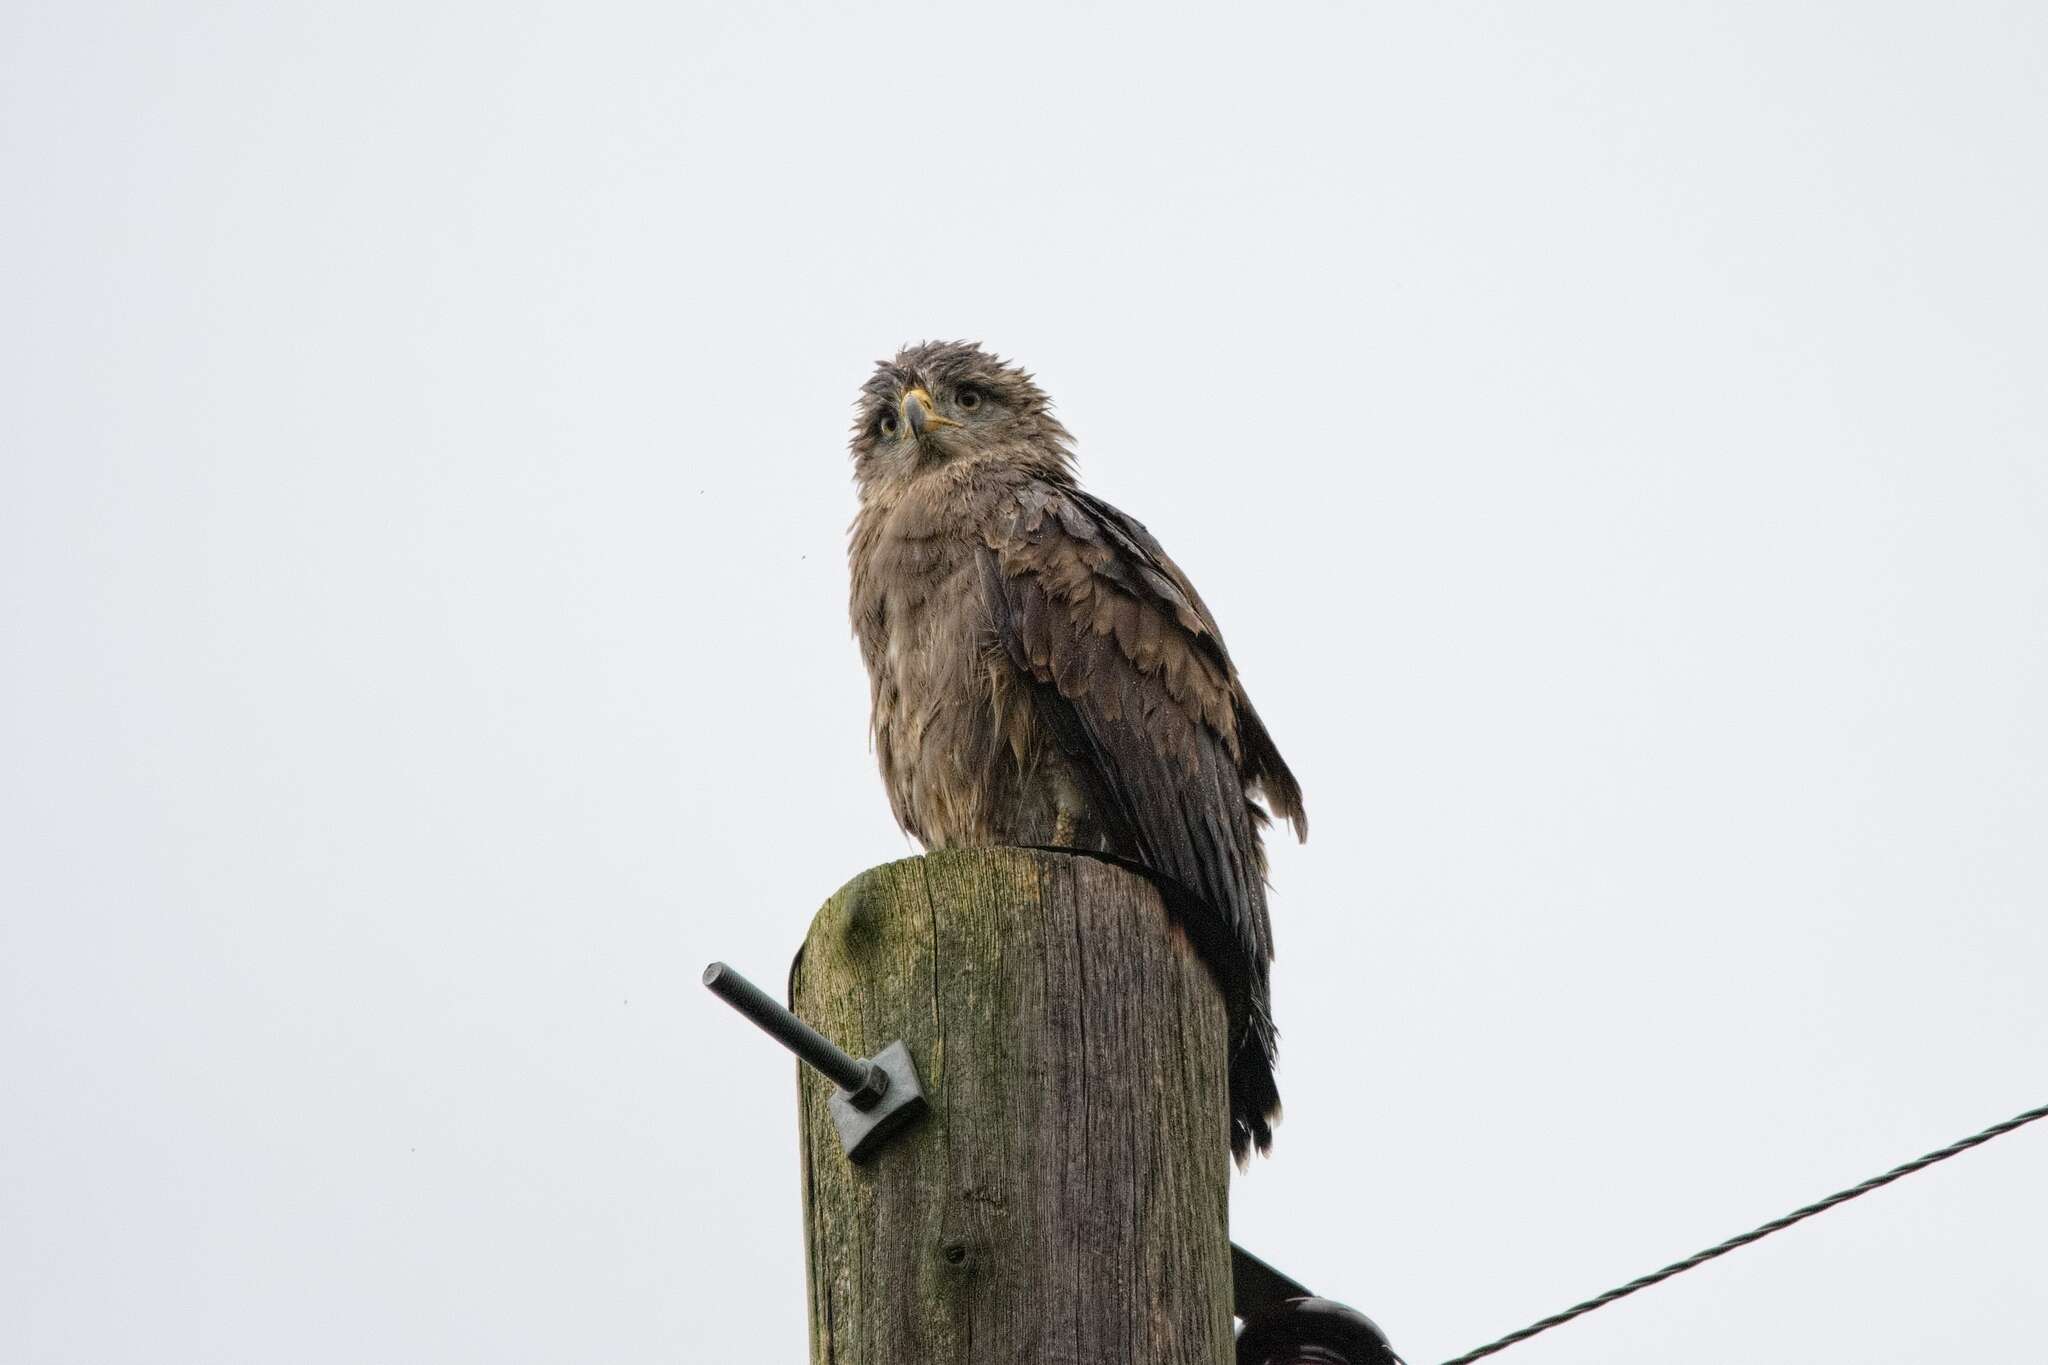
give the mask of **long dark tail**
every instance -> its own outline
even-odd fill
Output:
[[[1277,1033],[1260,997],[1252,1002],[1252,1016],[1246,1029],[1233,1029],[1233,1049],[1229,1070],[1232,1156],[1241,1168],[1247,1165],[1252,1148],[1263,1154],[1271,1149],[1272,1125],[1279,1120],[1282,1108],[1274,1073],[1277,1056]],[[1264,994],[1262,981],[1259,996]]]

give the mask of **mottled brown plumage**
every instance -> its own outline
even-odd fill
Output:
[[[1265,898],[1262,797],[1305,838],[1301,792],[1245,693],[1212,616],[1186,578],[1140,523],[1077,487],[1069,436],[1028,374],[967,343],[912,346],[880,365],[863,389],[852,445],[860,503],[850,542],[852,623],[871,677],[873,745],[898,823],[928,848],[1005,844],[1074,846],[1131,860],[1170,880],[1208,923],[1191,926],[1223,978],[1236,1024],[1231,1062],[1232,1150],[1265,1149],[1279,1102],[1271,1071],[1276,1042],[1267,999],[1272,940]]]

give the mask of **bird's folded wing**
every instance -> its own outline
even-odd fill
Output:
[[[1264,859],[1257,832],[1268,816],[1251,794],[1256,788],[1305,836],[1301,793],[1238,681],[1214,620],[1186,578],[1142,526],[1107,504],[1063,485],[1028,483],[989,528],[981,557],[983,588],[994,646],[1031,685],[1033,707],[1085,786],[1091,808],[1118,846],[1191,897],[1202,919],[1190,925],[1192,938],[1221,981],[1234,1024],[1230,1069],[1232,1148],[1239,1159],[1268,1145],[1279,1102],[1272,1073],[1277,1041],[1267,1003],[1272,941],[1264,895]]]
[[[1262,979],[1271,950],[1262,890],[1263,868],[1252,824],[1265,816],[1247,797],[1247,784],[1257,784],[1286,817],[1301,823],[1300,792],[1244,696],[1214,622],[1185,577],[1137,522],[1075,490],[1033,483],[1020,492],[1011,515],[990,529],[983,558],[984,584],[994,636],[1012,664],[1038,684],[1036,701],[1041,717],[1087,781],[1094,809],[1153,867],[1195,892],[1227,920],[1255,977]]]

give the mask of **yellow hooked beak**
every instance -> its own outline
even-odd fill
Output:
[[[936,414],[930,394],[921,387],[908,390],[900,400],[899,411],[902,419],[914,436],[922,437],[928,428],[958,425],[955,421]]]

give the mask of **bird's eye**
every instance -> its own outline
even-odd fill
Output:
[[[956,403],[964,411],[973,411],[981,405],[982,398],[979,392],[972,388],[961,388],[956,395]]]
[[[884,437],[894,437],[899,429],[899,421],[893,416],[884,416],[879,423],[879,430]]]

